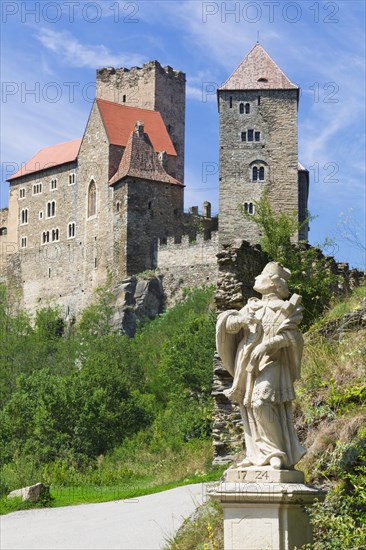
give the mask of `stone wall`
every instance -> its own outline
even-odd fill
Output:
[[[179,181],[184,182],[184,142],[185,120],[185,73],[173,70],[170,66],[162,67],[158,61],[150,61],[141,67],[123,68],[104,68],[97,71],[97,86],[96,97],[128,106],[159,111],[162,117],[177,152],[176,177]]]
[[[275,211],[298,211],[297,104],[297,90],[226,91],[219,91],[220,137],[220,178],[219,201],[220,223],[220,242],[227,243],[239,236],[244,239],[253,243],[259,242],[258,227],[240,213],[240,205],[249,204],[260,199],[265,188],[268,190],[270,200]],[[252,174],[253,166],[264,167],[264,179],[253,181]],[[260,133],[259,141],[248,141],[248,130]],[[247,114],[240,113],[240,103],[248,103],[251,111]],[[242,141],[241,136],[242,132],[246,132],[246,141]]]

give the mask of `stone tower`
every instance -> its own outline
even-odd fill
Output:
[[[299,88],[289,80],[260,44],[256,44],[225,83],[218,90],[218,105],[220,121],[220,152],[219,229],[220,243],[223,244],[237,238],[246,240],[252,243],[258,243],[260,236],[256,225],[241,214],[240,205],[250,214],[255,213],[254,201],[259,199],[266,188],[272,205],[276,211],[295,211],[299,213],[299,219],[303,219],[307,204],[307,192],[301,182],[301,205],[299,205],[297,114],[299,94]]]
[[[141,108],[160,112],[174,146],[177,153],[177,167],[174,177],[183,183],[184,179],[184,143],[185,121],[185,73],[173,70],[170,66],[162,67],[158,61],[151,61],[141,67],[123,68],[104,68],[97,71],[96,88],[96,97],[102,99],[128,106]]]

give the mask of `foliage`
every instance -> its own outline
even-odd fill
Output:
[[[307,327],[318,318],[332,298],[337,281],[337,277],[331,271],[328,258],[323,257],[319,249],[305,246],[301,244],[295,246],[294,239],[302,225],[309,222],[309,217],[300,225],[297,219],[297,214],[285,212],[275,213],[270,203],[267,192],[260,200],[255,202],[255,214],[251,215],[242,209],[243,215],[258,226],[262,235],[260,241],[263,251],[267,253],[269,260],[278,262],[290,269],[292,274],[289,283],[290,291],[301,295],[304,308],[304,317],[303,326]]]
[[[210,438],[212,413],[211,388],[212,359],[214,348],[214,318],[211,311],[213,288],[188,293],[185,301],[139,329],[137,337],[131,340],[111,331],[111,297],[103,288],[98,291],[99,301],[85,311],[79,325],[63,327],[58,309],[46,308],[38,311],[33,326],[30,319],[19,312],[10,311],[5,299],[0,310],[3,343],[1,360],[3,392],[0,437],[2,452],[1,492],[5,493],[15,488],[41,481],[55,485],[109,484],[116,485],[142,479],[145,487],[161,482],[184,479],[189,474],[206,471],[212,459]],[[13,367],[9,369],[9,357]]]

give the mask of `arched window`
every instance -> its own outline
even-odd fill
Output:
[[[51,201],[47,203],[47,218],[54,217],[56,214],[56,203],[55,201]]]
[[[251,215],[254,215],[255,213],[255,206],[254,204],[250,202],[250,203],[245,202],[244,204],[244,208],[245,212]]]
[[[96,188],[95,181],[91,180],[89,187],[88,194],[88,217],[91,217],[96,215]]]
[[[21,210],[21,224],[27,224],[28,222],[28,209],[26,208]]]
[[[240,114],[244,114],[244,105],[245,104],[241,103],[239,105],[239,112]]]
[[[76,226],[75,222],[70,222],[68,225],[68,238],[75,238]]]
[[[42,244],[45,244],[49,242],[50,238],[50,232],[48,231],[44,231],[42,234]]]
[[[250,105],[251,104],[247,103],[245,105],[245,114],[249,114],[250,112]]]
[[[263,182],[266,178],[266,168],[265,163],[260,161],[257,161],[251,165],[251,180],[254,182],[259,181]]]
[[[57,228],[53,229],[52,230],[51,235],[52,241],[58,241],[59,239],[59,229]]]

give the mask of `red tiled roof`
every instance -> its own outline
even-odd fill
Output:
[[[242,61],[226,82],[218,90],[248,90],[271,89],[299,89],[296,85],[291,82],[260,44],[256,44]]]
[[[169,155],[176,156],[176,152],[160,113],[155,111],[122,105],[105,100],[100,99],[96,99],[97,104],[105,127],[110,144],[122,146],[126,146],[130,135],[134,128],[137,121],[139,120],[143,122],[150,139],[153,147],[156,152],[160,152],[164,151]]]
[[[156,153],[153,148],[148,135],[144,132],[144,128],[141,124],[141,130],[139,133],[138,124],[136,124],[135,129],[131,132],[122,158],[118,170],[110,180],[110,186],[127,176],[172,184],[182,186],[183,184],[168,174],[165,170]]]
[[[9,181],[26,175],[70,162],[75,161],[77,157],[82,139],[76,139],[74,140],[48,147],[42,149],[27,162],[13,175],[8,178]]]

